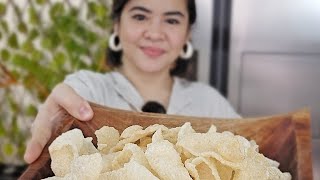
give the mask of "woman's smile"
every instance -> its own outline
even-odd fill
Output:
[[[161,48],[149,46],[145,46],[140,48],[142,49],[142,50],[144,54],[151,58],[157,58],[161,56],[165,53],[165,50]]]

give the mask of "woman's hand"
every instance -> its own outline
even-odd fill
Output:
[[[68,113],[80,120],[90,120],[93,116],[93,112],[88,102],[77,94],[72,88],[65,84],[58,84],[53,90],[51,94],[48,97],[45,102],[39,110],[37,115],[34,121],[31,130],[32,136],[27,146],[24,158],[27,163],[31,163],[35,161],[40,155],[44,147],[50,139],[52,133],[53,127],[59,122],[54,122],[55,118],[66,110]]]

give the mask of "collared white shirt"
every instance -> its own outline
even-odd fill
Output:
[[[67,76],[64,83],[70,86],[81,96],[87,100],[95,103],[114,108],[127,110],[140,111],[145,102],[134,86],[121,73],[114,71],[106,73],[98,73],[85,70],[82,70]],[[167,109],[167,114],[171,114],[203,117],[238,118],[240,117],[233,109],[227,101],[218,91],[206,84],[198,82],[191,82],[181,78],[174,77],[174,82],[171,97],[170,95],[169,105]]]

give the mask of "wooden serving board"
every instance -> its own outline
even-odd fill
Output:
[[[236,119],[227,119],[205,118],[180,116],[148,113],[142,113],[113,109],[90,103],[94,112],[94,118],[90,121],[84,122],[80,121],[66,113],[62,114],[57,118],[62,121],[55,131],[49,142],[38,159],[28,167],[19,179],[38,179],[53,176],[50,166],[51,161],[49,156],[48,147],[55,138],[62,133],[70,129],[77,128],[81,129],[86,137],[93,137],[93,141],[96,146],[95,131],[105,125],[114,127],[121,132],[128,126],[137,124],[146,127],[153,124],[162,124],[169,127],[181,126],[186,122],[191,122],[194,129],[198,132],[206,132],[212,123],[217,127],[219,132],[227,130],[245,137],[256,141],[259,146],[260,152],[270,158],[280,162],[280,170],[284,172],[290,172],[294,180],[312,180],[311,136],[310,125],[310,115],[309,111],[305,109],[288,114],[265,117]]]

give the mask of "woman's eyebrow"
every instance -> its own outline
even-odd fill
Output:
[[[142,11],[147,13],[151,13],[151,10],[148,9],[144,7],[140,6],[134,6],[136,7],[132,7],[129,11],[131,12],[132,11],[139,10],[137,11]]]
[[[132,11],[142,11],[146,13],[150,13],[148,14],[152,13],[152,11],[142,6],[136,6],[132,7],[129,11],[131,12]],[[176,16],[185,17],[185,15],[179,11],[167,11],[169,12],[165,12],[164,15],[167,16]]]
[[[164,15],[169,16],[179,16],[184,18],[186,16],[184,14],[179,11],[170,11],[165,13],[164,14]]]

